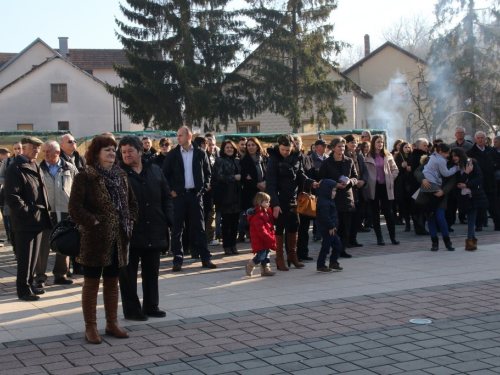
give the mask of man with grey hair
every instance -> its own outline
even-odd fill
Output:
[[[493,148],[486,145],[486,134],[482,130],[475,133],[475,140],[476,142],[473,147],[466,152],[467,156],[476,160],[481,170],[483,177],[482,185],[489,202],[488,210],[492,219],[493,219],[495,231],[500,231],[500,216],[497,198],[497,181],[495,175],[496,171],[500,169],[500,159],[498,154]],[[476,221],[476,231],[481,231],[484,223],[487,222],[487,217],[486,210],[479,208]]]
[[[84,157],[80,156],[77,150],[77,145],[76,141],[72,135],[68,133],[69,134],[65,134],[59,138],[59,143],[61,151],[60,157],[67,162],[71,163],[76,167],[79,172],[84,171],[86,163]]]
[[[464,127],[457,127],[455,131],[455,133],[456,141],[450,144],[450,147],[455,148],[460,147],[458,148],[462,148],[466,153],[473,145],[473,143],[465,139],[466,132]]]
[[[78,172],[77,168],[72,164],[63,160],[60,156],[60,146],[56,141],[50,140],[44,143],[42,147],[43,156],[44,160],[40,164],[40,168],[45,181],[50,207],[50,218],[53,226],[62,220],[68,218],[68,205],[71,189],[75,176]],[[38,260],[35,269],[35,280],[37,288],[43,288],[47,279],[46,271],[50,250],[49,241],[51,230],[43,230]],[[55,254],[55,263],[52,271],[54,276],[54,284],[71,284],[74,282],[66,278],[69,266],[68,257],[59,254]]]

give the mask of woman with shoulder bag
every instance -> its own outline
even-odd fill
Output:
[[[97,331],[96,310],[100,278],[103,277],[103,296],[106,319],[106,334],[125,339],[129,335],[118,326],[117,317],[119,295],[118,280],[120,269],[128,264],[128,248],[134,222],[138,216],[138,205],[125,172],[117,166],[116,150],[117,142],[109,136],[101,135],[93,139],[85,156],[87,163],[86,170],[76,175],[72,188],[68,206],[68,211],[73,221],[80,225],[80,252],[76,259],[83,265],[84,281],[82,292],[82,307],[85,323],[85,339],[93,344],[101,344],[101,339]]]
[[[239,218],[241,210],[241,172],[240,161],[237,157],[238,154],[237,147],[231,140],[227,140],[221,143],[221,156],[215,160],[213,179],[214,184],[213,188],[214,200],[216,211],[221,213],[221,228],[223,240],[223,247],[225,255],[239,254],[236,247],[236,242],[238,231]]]

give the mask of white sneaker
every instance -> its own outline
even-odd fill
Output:
[[[207,244],[210,246],[216,246],[220,245],[220,242],[219,241],[214,239],[214,240],[211,241]]]

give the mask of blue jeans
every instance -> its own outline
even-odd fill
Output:
[[[438,237],[436,225],[436,219],[439,224],[442,236],[445,237],[449,237],[448,225],[447,224],[445,216],[445,210],[441,208],[437,208],[434,212],[434,215],[428,217],[428,221],[429,233],[431,237]]]
[[[268,263],[270,263],[269,254],[270,254],[270,250],[266,249],[267,250],[262,250],[257,252],[252,260],[256,265],[260,264],[264,265]]]
[[[475,208],[466,213],[468,229],[468,234],[467,238],[470,239],[475,239],[475,226],[476,218],[478,210]]]
[[[322,231],[321,234],[323,239],[319,255],[317,261],[317,268],[321,268],[326,267],[325,261],[328,254],[329,254],[330,248],[332,248],[332,252],[330,258],[330,263],[337,263],[338,261],[339,255],[342,249],[342,245],[339,237],[336,232],[333,236],[327,231]]]

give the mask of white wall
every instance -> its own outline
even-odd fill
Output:
[[[112,96],[108,94],[102,84],[60,59],[56,58],[19,81],[14,85],[0,93],[0,130],[16,130],[19,123],[33,123],[35,130],[57,130],[57,121],[69,121],[70,130],[75,137],[87,136],[104,132],[113,131],[113,103]],[[68,103],[51,103],[51,87],[52,83],[66,83],[68,92]],[[122,113],[123,130],[130,130],[130,119]]]
[[[55,55],[45,45],[40,42],[36,42],[33,46],[20,56],[6,68],[0,72],[0,89],[32,69],[33,65],[38,65],[45,61],[49,57]]]

